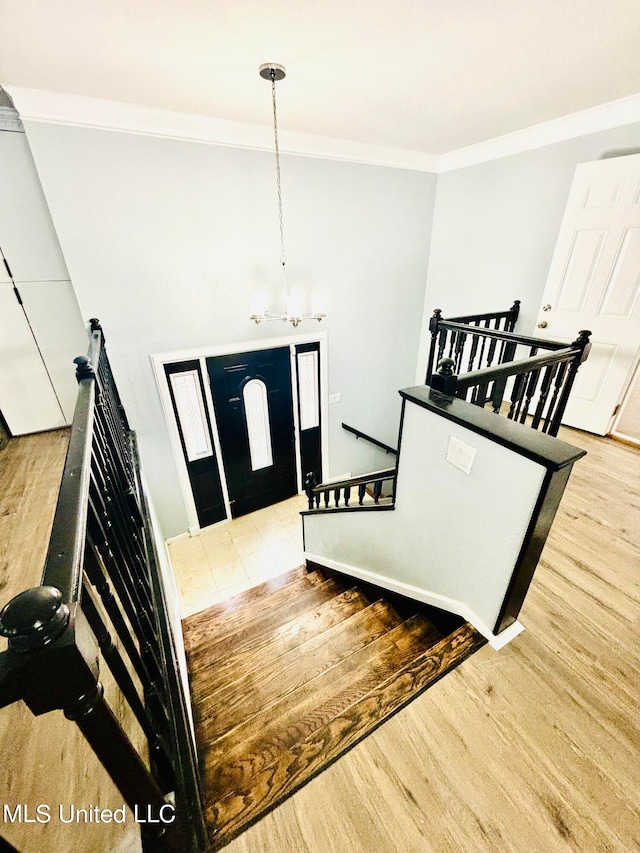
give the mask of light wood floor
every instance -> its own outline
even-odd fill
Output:
[[[229,853],[438,853],[469,851],[624,853],[640,849],[640,759],[639,752],[640,640],[640,449],[565,429],[560,436],[589,452],[576,466],[520,618],[528,630],[500,652],[484,648],[226,848]],[[5,493],[0,520],[20,524],[20,495],[29,490],[33,473],[14,483],[5,466]],[[2,540],[4,579],[18,559],[9,540]],[[17,727],[6,728],[5,748],[25,755],[30,746],[16,744]],[[19,798],[48,797],[32,790],[18,793],[15,777],[0,786]],[[40,559],[19,563],[32,584],[33,566],[41,568]],[[14,593],[4,587],[3,602]],[[38,515],[28,522],[38,529]],[[45,779],[32,773],[31,783]],[[2,453],[0,467],[9,464]]]
[[[64,429],[24,437],[10,442],[0,453],[0,607],[27,588],[40,585],[64,463],[70,431]],[[6,641],[0,637],[0,650],[6,648]]]
[[[560,437],[588,450],[588,456],[577,463],[520,618],[528,630],[500,652],[485,647],[283,804],[225,848],[230,853],[453,853],[486,851],[528,853],[631,851],[640,849],[640,733],[639,722],[640,670],[639,584],[640,568],[640,450],[566,429]]]
[[[136,852],[141,850],[138,827],[132,820],[125,825],[84,823],[64,824],[55,818],[59,805],[75,804],[79,808],[93,803],[112,810],[122,805],[122,796],[97,760],[77,727],[57,711],[35,717],[21,701],[0,709],[0,814],[4,803],[13,808],[19,803],[50,805],[52,820],[48,823],[12,823],[0,821],[0,851],[5,840],[23,853],[70,851],[86,853]],[[65,429],[12,439],[0,453],[0,608],[25,589],[40,584],[62,475],[70,431]],[[105,683],[105,695],[122,722],[123,704],[116,703],[113,680],[103,663],[101,676]],[[6,650],[6,640],[0,637],[0,651]]]

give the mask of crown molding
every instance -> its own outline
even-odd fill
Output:
[[[491,161],[596,132],[640,121],[640,93],[542,123],[474,145],[438,155],[292,131],[280,131],[280,149],[284,153],[435,173],[443,173]],[[23,130],[20,120],[77,126],[266,151],[273,151],[273,140],[271,127],[187,113],[162,110],[133,104],[8,85],[3,85],[12,98],[20,115],[12,120],[13,126],[3,126],[0,110],[0,130]]]
[[[18,113],[15,109],[5,106],[0,106],[0,131],[19,132],[24,133],[24,128]]]
[[[127,103],[7,85],[2,85],[12,98],[23,121],[59,124],[186,140],[203,143],[269,151],[273,151],[273,131],[270,127],[181,112],[168,111]],[[279,139],[281,152],[291,154],[436,173],[438,165],[438,156],[416,151],[397,149],[349,140],[325,137],[301,132],[280,130]]]
[[[438,173],[447,172],[487,162],[608,129],[640,121],[640,93],[529,127],[519,131],[497,137],[475,145],[463,148],[441,155],[438,166]]]

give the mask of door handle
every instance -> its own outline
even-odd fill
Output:
[[[548,325],[547,321],[544,320],[540,322],[537,325],[538,328],[546,328]]]
[[[545,312],[552,310],[552,308],[551,304],[545,304],[542,309]]]

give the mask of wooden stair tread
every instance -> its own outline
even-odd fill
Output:
[[[262,663],[253,672],[240,677],[234,682],[212,693],[207,693],[207,684],[201,684],[199,693],[194,682],[194,698],[197,703],[199,728],[202,738],[209,742],[223,735],[240,721],[247,722],[257,714],[270,714],[270,708],[287,695],[305,687],[324,672],[336,666],[400,624],[402,620],[388,603],[379,601],[349,617],[276,659],[266,649],[262,656]]]
[[[219,829],[214,841],[217,847],[228,841],[249,822],[293,792],[329,762],[339,756],[430,684],[482,645],[485,640],[468,624],[464,624],[450,635],[391,674],[310,733],[279,753],[277,760],[261,768],[251,768],[249,775],[240,762],[236,765],[240,770],[236,777],[237,785],[217,801],[210,800],[206,810],[207,818]]]
[[[343,590],[334,580],[324,581],[320,584],[309,583],[306,578],[301,578],[238,609],[228,618],[225,626],[204,622],[200,623],[196,629],[191,629],[188,634],[189,640],[186,646],[188,656],[195,666],[202,657],[223,657],[244,642],[252,634],[264,633],[272,629],[283,621],[289,620],[322,602],[330,599]]]
[[[201,680],[206,682],[211,693],[224,685],[236,680],[238,673],[245,674],[252,672],[262,663],[266,648],[272,657],[276,658],[317,635],[322,633],[349,616],[368,606],[369,602],[365,595],[356,588],[346,591],[267,632],[250,637],[223,660],[213,659],[206,659],[201,662],[199,668],[191,671],[193,689],[198,691]]]
[[[302,565],[290,571],[274,577],[263,583],[242,592],[224,601],[189,616],[183,620],[185,633],[197,632],[199,628],[205,625],[217,625],[224,624],[229,617],[236,611],[296,581],[305,579],[311,584],[325,580],[317,572],[311,571]]]
[[[185,621],[185,639],[194,706],[200,768],[207,820],[215,830],[211,843],[217,849],[290,794],[438,678],[482,645],[485,640],[467,623],[443,637],[452,628],[434,615],[435,626],[422,612],[403,619],[390,603],[380,600],[370,604],[364,591],[344,588],[341,580],[325,580],[321,566],[314,572],[302,567],[284,576]],[[404,618],[412,611],[400,608]]]
[[[421,616],[415,616],[397,626],[269,707],[265,717],[254,717],[240,723],[217,740],[210,740],[201,735],[199,740],[203,767],[206,774],[208,789],[216,779],[215,787],[219,787],[221,767],[216,769],[214,777],[209,775],[219,762],[227,764],[232,757],[243,755],[248,767],[250,762],[258,768],[273,761],[273,756],[329,720],[434,644],[441,638],[431,624]]]

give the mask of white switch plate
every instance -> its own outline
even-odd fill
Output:
[[[476,453],[476,449],[453,436],[450,436],[446,456],[446,460],[455,467],[461,470],[468,475],[470,475]]]
[[[341,394],[339,393],[329,394],[329,404],[332,404],[340,402],[341,398]]]

